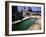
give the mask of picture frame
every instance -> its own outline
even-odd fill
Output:
[[[5,34],[6,36],[16,36],[17,35],[18,36],[19,35],[45,34],[45,3],[37,3],[37,2],[20,2],[20,1],[5,1]],[[29,27],[31,26],[32,28]],[[41,20],[39,21],[39,19]],[[38,24],[38,26],[36,24]],[[30,20],[28,21],[28,20]],[[30,23],[29,22],[30,21]],[[39,17],[39,18],[38,18]],[[26,22],[26,23],[25,23]],[[39,23],[40,23],[40,24]],[[30,25],[31,24],[31,25]],[[36,26],[35,25],[36,25]],[[36,27],[36,28],[35,27]],[[38,27],[38,28],[37,28]]]

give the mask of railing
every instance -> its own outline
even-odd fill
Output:
[[[32,17],[29,17],[31,16],[24,18],[21,20],[15,21],[11,23],[13,24],[18,23],[25,20]]]

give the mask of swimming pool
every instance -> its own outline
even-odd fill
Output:
[[[18,30],[16,31],[21,30],[26,30],[31,26],[33,25],[31,24],[35,24],[35,23],[37,19],[38,18],[29,18],[25,20],[15,24],[12,24],[12,30],[14,31]]]

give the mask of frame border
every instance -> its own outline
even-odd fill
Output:
[[[45,34],[45,3],[41,3],[33,2],[28,2],[16,1],[5,1],[5,36],[14,36],[23,35],[27,35],[38,34]],[[21,34],[13,34],[9,35],[9,3],[21,3],[32,4],[40,4],[44,5],[44,32],[42,33],[33,33]]]

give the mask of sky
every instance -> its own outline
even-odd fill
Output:
[[[31,11],[41,11],[41,7],[37,7],[26,6],[18,6],[18,10],[21,10],[19,11],[24,10],[28,10],[28,7],[29,7],[33,10]],[[23,8],[25,7],[26,9]]]

